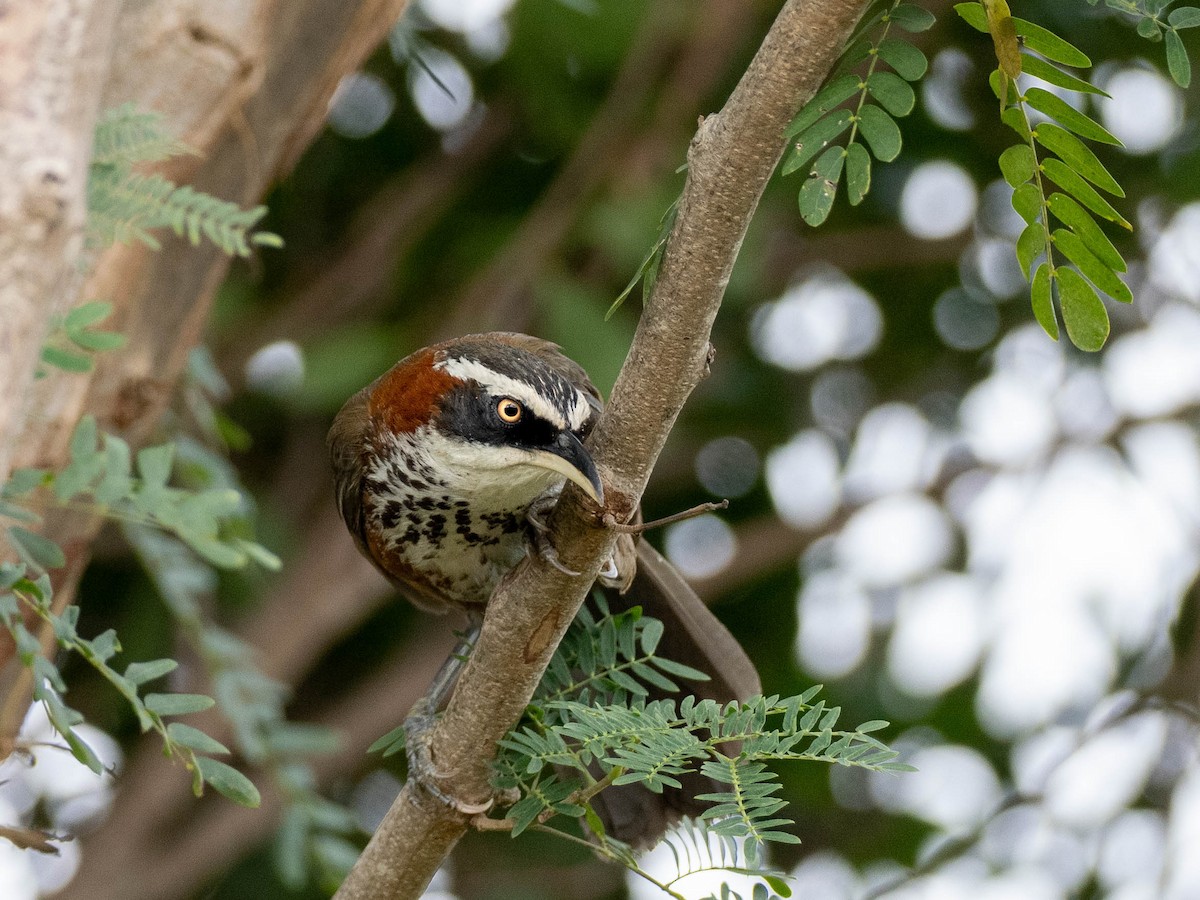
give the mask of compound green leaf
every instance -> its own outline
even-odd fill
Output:
[[[1018,239],[1016,246],[1016,253],[1019,264],[1025,277],[1029,279],[1032,266],[1037,257],[1046,251],[1045,231],[1041,223],[1036,222],[1027,226],[1022,232]]]
[[[1177,31],[1172,29],[1165,32],[1165,39],[1168,68],[1173,80],[1182,88],[1186,88],[1190,85],[1191,73],[1191,66],[1186,49]]]
[[[845,72],[855,68],[858,64],[872,55],[874,48],[872,42],[861,31],[868,28],[880,18],[880,9],[860,21],[860,36],[845,48],[839,60],[837,72]]]
[[[818,158],[809,177],[800,189],[798,201],[801,215],[805,222],[811,226],[818,226],[826,220],[832,208],[847,152],[840,146],[833,146]]]
[[[1055,216],[1077,234],[1092,253],[1111,269],[1118,272],[1124,272],[1128,269],[1125,261],[1115,247],[1089,213],[1072,199],[1064,194],[1055,192],[1048,199],[1048,207]]]
[[[17,521],[29,523],[39,521],[38,515],[22,507],[0,500],[0,516]],[[0,590],[5,586],[0,582]]]
[[[1086,207],[1104,219],[1114,222],[1131,231],[1133,227],[1089,184],[1065,163],[1053,157],[1043,160],[1042,167],[1045,174],[1056,184]]]
[[[72,460],[84,458],[96,452],[97,445],[98,431],[95,418],[89,414],[81,418],[72,435],[69,447]]]
[[[174,455],[174,447],[171,443],[141,449],[137,455],[137,466],[139,474],[147,486],[156,487],[164,487],[171,475]]]
[[[666,657],[656,657],[655,664],[658,668],[672,675],[694,682],[707,682],[711,677],[704,672],[682,663],[677,662]]]
[[[163,658],[144,662],[135,662],[128,665],[123,676],[135,685],[143,684],[170,673],[178,667],[178,663],[174,659]]]
[[[928,30],[936,21],[935,16],[924,8],[910,4],[901,4],[889,12],[886,17],[905,30],[911,32],[922,32]]]
[[[25,560],[43,569],[60,568],[66,564],[65,555],[57,543],[43,536],[30,531],[20,526],[9,526],[8,531],[9,539]]]
[[[855,74],[847,74],[836,78],[817,92],[793,120],[785,131],[785,137],[790,139],[809,128],[827,113],[860,91],[864,86],[860,77]]]
[[[1089,117],[1079,111],[1057,96],[1041,88],[1031,87],[1025,92],[1025,98],[1031,107],[1051,118],[1067,129],[1087,139],[1120,147],[1122,142]]]
[[[1036,159],[1032,149],[1024,143],[1007,148],[999,158],[999,165],[1005,179],[1014,189],[1030,181],[1033,177],[1036,166]]]
[[[1078,68],[1086,68],[1092,66],[1089,57],[1066,40],[1037,24],[1014,16],[1012,20],[1017,34],[1022,38],[1025,46],[1039,53],[1052,61]]]
[[[106,433],[104,439],[105,472],[103,476],[93,489],[93,495],[99,504],[110,505],[129,495],[132,487],[131,470],[131,452],[127,443],[118,437]]]
[[[889,39],[882,42],[877,49],[878,56],[886,62],[903,78],[908,81],[915,81],[923,77],[928,67],[928,62],[923,52],[916,47],[906,41],[898,39]]]
[[[405,725],[400,725],[379,738],[368,748],[367,753],[373,754],[386,749],[384,756],[390,756],[404,747],[406,740]]]
[[[292,759],[304,756],[329,754],[338,750],[341,740],[337,732],[323,725],[281,721],[273,724],[266,732],[266,741],[271,751],[281,758]]]
[[[1023,110],[1017,106],[1009,106],[1001,114],[1001,121],[1013,129],[1024,142],[1028,142],[1030,135],[1029,125]],[[998,78],[1004,76],[996,69],[992,75]],[[996,91],[998,98],[1001,92]]]
[[[255,542],[242,539],[237,539],[236,544],[237,548],[246,554],[249,559],[268,571],[279,571],[282,567],[282,560],[274,553],[262,545]]]
[[[1108,97],[1107,93],[1085,81],[1062,71],[1053,65],[1039,58],[1025,54],[1023,60],[1023,72],[1054,85],[1079,92]]]
[[[783,163],[782,174],[786,175],[806,165],[823,150],[837,137],[849,127],[854,115],[849,109],[842,109],[821,120],[794,139],[792,147]]]
[[[867,82],[868,91],[890,114],[900,117],[907,116],[915,106],[915,93],[910,85],[894,73],[880,70],[872,73]]]
[[[954,8],[957,14],[969,25],[976,30],[982,33],[988,33],[988,25],[985,11],[982,5],[974,0],[956,4]]]
[[[52,723],[66,741],[73,756],[96,774],[101,774],[104,770],[103,764],[97,755],[89,745],[81,739],[75,731],[68,727],[62,728],[52,719]]]
[[[1082,350],[1094,352],[1102,348],[1108,336],[1110,327],[1107,313],[1102,302],[1094,290],[1078,272],[1065,266],[1056,270],[1061,308],[1068,335],[1073,343]]]
[[[1012,197],[1012,206],[1027,224],[1032,224],[1039,219],[1042,209],[1042,195],[1037,186],[1029,181],[1016,187]]]
[[[870,188],[871,178],[871,158],[869,152],[859,143],[855,142],[847,148],[846,167],[846,183],[848,199],[852,206],[857,206],[867,194]]]
[[[1124,191],[1091,150],[1067,130],[1051,123],[1041,123],[1034,131],[1035,138],[1042,146],[1055,153],[1076,172],[1103,190],[1118,197],[1124,197]]]
[[[1073,232],[1063,229],[1056,229],[1052,236],[1055,244],[1062,252],[1095,286],[1108,295],[1121,302],[1133,303],[1133,296],[1131,290],[1115,273],[1088,249],[1081,238]]]
[[[42,362],[68,372],[83,373],[90,371],[92,367],[92,360],[87,356],[54,346],[46,346],[42,348],[41,358]]]
[[[78,429],[73,441],[71,459],[68,465],[55,476],[53,484],[54,493],[60,502],[66,502],[78,494],[92,489],[97,479],[101,478],[105,470],[106,460],[103,453],[98,452],[94,444],[94,421],[91,427],[92,435]],[[75,439],[83,437],[77,443]]]
[[[205,757],[197,756],[196,761],[197,767],[205,782],[222,794],[240,805],[252,808],[258,807],[261,802],[259,791],[247,777],[232,767],[222,762]]]
[[[212,698],[205,695],[180,693],[152,693],[145,696],[144,702],[147,709],[161,716],[172,716],[189,714],[206,710],[212,707],[215,702]]]
[[[876,158],[883,162],[890,162],[899,155],[902,144],[901,132],[893,119],[881,108],[866,104],[859,113],[859,127]]]
[[[1038,268],[1032,281],[1031,292],[1032,307],[1035,318],[1045,331],[1053,340],[1057,341],[1059,337],[1058,324],[1053,307],[1050,272],[1050,267],[1048,263],[1042,263]]]
[[[169,738],[176,743],[193,751],[210,754],[229,754],[230,750],[218,741],[199,729],[193,727],[181,722],[172,722],[167,725],[167,733]]]
[[[1162,40],[1162,28],[1153,18],[1147,17],[1139,21],[1136,27],[1138,34],[1142,37],[1154,42],[1158,42]]]
[[[1200,9],[1189,7],[1182,7],[1171,11],[1167,20],[1171,27],[1175,29],[1182,29],[1200,26]]]
[[[116,332],[80,330],[70,332],[69,336],[72,342],[83,349],[95,352],[105,352],[120,349],[127,343],[127,336]]]
[[[82,304],[69,312],[64,319],[64,327],[69,331],[79,330],[102,321],[111,315],[113,307],[111,303],[104,301],[91,301]]]
[[[2,485],[2,495],[11,498],[19,497],[49,483],[53,477],[47,470],[27,468],[13,470],[7,482]]]
[[[91,652],[101,661],[106,662],[122,649],[114,629],[108,629],[90,641]]]
[[[183,529],[179,533],[180,538],[192,549],[217,568],[236,569],[246,565],[248,558],[247,553],[243,550],[225,543],[213,536]]]

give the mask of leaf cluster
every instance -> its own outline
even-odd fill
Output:
[[[97,774],[105,771],[102,762],[89,745],[77,734],[74,727],[84,720],[82,715],[63,700],[67,688],[56,665],[43,651],[41,640],[28,628],[24,615],[28,611],[48,626],[58,647],[80,655],[117,689],[133,709],[143,732],[154,730],[162,740],[165,755],[180,760],[192,774],[193,790],[199,796],[206,784],[240,804],[256,808],[260,802],[259,792],[248,778],[214,756],[230,754],[228,748],[204,732],[184,723],[164,719],[202,711],[213,706],[215,701],[206,695],[182,693],[142,693],[145,685],[173,671],[179,663],[169,658],[129,663],[121,673],[110,662],[121,649],[115,631],[109,630],[89,640],[76,631],[80,608],[71,605],[60,612],[54,608],[50,579],[44,572],[31,579],[29,564],[0,563],[0,619],[15,643],[19,660],[33,674],[33,699],[44,704],[50,723],[64,739],[73,756]]]
[[[259,544],[241,537],[223,537],[222,527],[243,505],[239,492],[227,490],[190,491],[169,486],[175,452],[171,444],[143,449],[134,457],[125,441],[110,434],[99,435],[94,418],[84,417],[71,438],[69,464],[59,473],[36,469],[16,469],[0,491],[0,516],[14,522],[6,527],[7,537],[24,562],[4,565],[0,588],[0,617],[17,646],[20,660],[32,672],[34,700],[44,703],[52,726],[63,736],[75,757],[97,772],[101,761],[73,730],[83,717],[62,700],[66,687],[54,662],[43,650],[42,641],[26,625],[26,613],[42,621],[60,648],[79,654],[118,690],[133,708],[143,731],[154,730],[161,736],[166,754],[182,760],[191,773],[198,794],[206,783],[240,803],[257,806],[259,794],[250,781],[227,764],[212,757],[230,752],[221,743],[192,727],[163,719],[211,708],[214,699],[200,694],[141,693],[142,686],[173,671],[178,664],[168,658],[128,665],[122,673],[109,664],[121,647],[113,630],[88,640],[77,632],[79,607],[56,608],[51,582],[45,570],[65,566],[65,555],[57,543],[23,526],[40,522],[39,509],[48,502],[166,529],[215,562],[228,567],[245,566],[252,560],[274,569],[279,560]]]
[[[1191,64],[1186,47],[1179,33],[1183,30],[1200,26],[1200,8],[1183,6],[1167,11],[1176,0],[1104,0],[1105,7],[1137,17],[1137,33],[1151,42],[1164,42],[1169,73],[1174,81],[1183,88],[1190,86]],[[1087,0],[1089,5],[1096,6],[1101,0]]]
[[[655,654],[665,629],[661,621],[644,615],[640,606],[615,614],[610,612],[602,591],[597,591],[591,600],[596,612],[585,604],[570,627],[546,671],[533,700],[534,711],[544,722],[555,723],[560,717],[554,704],[567,699],[585,705],[627,704],[646,697],[654,691],[676,693],[681,689],[674,678],[700,683],[710,680],[707,673]]]
[[[1001,120],[1015,131],[1022,142],[1004,151],[999,161],[1002,174],[1014,191],[1011,204],[1026,223],[1015,248],[1024,277],[1031,280],[1033,315],[1051,338],[1058,340],[1057,302],[1070,340],[1083,350],[1101,349],[1110,331],[1109,319],[1099,292],[1125,303],[1133,302],[1132,292],[1118,274],[1126,272],[1127,264],[1095,219],[1101,219],[1131,230],[1131,225],[1101,193],[1123,198],[1124,190],[1084,141],[1120,146],[1120,142],[1103,127],[1052,92],[1035,86],[1020,92],[1014,78],[1024,73],[1063,90],[1106,97],[1103,91],[1059,67],[1090,68],[1091,60],[1071,43],[1040,26],[1016,17],[1008,17],[1003,27],[989,19],[980,3],[960,3],[954,8],[967,23],[981,32],[991,31],[1002,64],[991,75],[992,88],[1001,102]],[[1031,125],[1030,109],[1049,120]]]
[[[126,345],[126,337],[122,334],[95,327],[111,315],[113,307],[109,302],[96,300],[84,303],[70,311],[67,315],[51,323],[50,334],[42,349],[41,362],[69,372],[82,373],[90,371],[93,364],[91,354],[120,349]],[[46,372],[39,370],[38,376],[43,377]]]
[[[176,447],[170,443],[144,448],[134,456],[126,442],[112,434],[99,434],[94,417],[84,416],[71,438],[69,464],[60,472],[38,469],[16,469],[0,494],[0,515],[29,520],[34,513],[13,504],[13,500],[47,498],[63,507],[79,506],[120,521],[148,525],[172,533],[214,565],[226,568],[241,568],[251,561],[275,570],[281,564],[276,556],[256,542],[237,535],[222,533],[226,522],[236,519],[245,510],[242,493],[227,487],[191,490],[170,486]],[[18,550],[32,562],[50,568],[62,566],[61,551],[52,551],[49,541],[15,526],[8,530]],[[46,489],[37,497],[31,496],[39,488]]]
[[[654,691],[679,692],[675,678],[700,683],[710,680],[707,674],[687,665],[659,656],[655,652],[664,632],[662,621],[644,615],[640,607],[612,614],[602,591],[596,590],[589,603],[583,605],[561,641],[544,674],[526,715],[545,725],[554,725],[564,720],[557,702],[569,699],[582,704],[628,704],[645,698]],[[403,724],[387,733],[372,744],[367,752],[379,752],[385,758],[405,749],[406,737]]]
[[[514,836],[559,816],[583,820],[598,842],[600,852],[642,874],[628,848],[606,834],[590,800],[611,785],[639,784],[654,792],[681,788],[684,775],[706,775],[716,789],[697,797],[710,805],[703,815],[704,829],[731,852],[744,845],[746,873],[774,879],[762,866],[762,847],[769,842],[798,842],[787,829],[793,822],[779,815],[786,802],[775,796],[782,786],[768,764],[791,760],[860,766],[876,770],[903,770],[894,753],[870,734],[887,723],[871,721],[852,731],[835,730],[840,711],[816,699],[819,686],[790,698],[760,696],[743,703],[721,704],[687,695],[679,699],[650,699],[679,691],[678,680],[707,681],[703,672],[656,655],[664,625],[637,608],[613,614],[598,591],[568,631],[521,723],[500,744],[494,783],[499,790],[518,794],[505,816]],[[394,753],[403,744],[398,731],[378,741],[375,748]]]
[[[240,803],[257,806],[259,793],[244,775],[214,757],[230,751],[204,732],[179,722],[164,723],[162,719],[218,706],[233,727],[234,744],[243,759],[269,772],[286,804],[276,854],[280,872],[289,884],[303,886],[312,865],[334,885],[357,856],[358,823],[350,811],[319,796],[307,757],[336,749],[337,737],[330,729],[286,721],[287,689],[257,669],[252,648],[230,632],[206,621],[202,599],[216,587],[212,566],[241,569],[252,562],[278,569],[279,559],[245,535],[246,502],[224,460],[191,441],[146,448],[134,456],[125,442],[111,434],[100,434],[92,417],[85,417],[71,439],[69,464],[60,472],[17,470],[0,493],[0,515],[23,524],[37,523],[39,503],[76,507],[117,519],[190,645],[207,668],[215,699],[199,694],[139,693],[140,686],[177,668],[170,658],[129,665],[122,674],[108,663],[120,646],[112,630],[88,641],[77,633],[78,607],[55,610],[49,577],[26,578],[26,570],[61,567],[66,561],[59,545],[17,523],[7,527],[9,539],[26,562],[5,570],[0,585],[0,616],[17,645],[21,660],[34,674],[34,698],[45,705],[52,724],[80,760],[98,771],[99,761],[73,729],[84,718],[62,700],[65,682],[21,614],[24,610],[44,620],[61,648],[78,653],[114,685],[132,706],[144,731],[153,728],[162,736],[166,755],[181,759],[192,774],[197,793],[206,783]],[[192,482],[194,486],[175,486],[177,478]]]
[[[253,648],[232,633],[206,620],[203,602],[214,587],[212,568],[177,537],[155,529],[128,523],[122,529],[163,598],[182,635],[204,665],[220,710],[233,727],[234,744],[241,756],[270,776],[284,802],[283,820],[274,845],[275,865],[285,883],[299,890],[315,870],[327,884],[339,884],[360,850],[350,838],[358,835],[360,828],[351,810],[320,796],[308,758],[337,750],[338,735],[326,727],[287,721],[285,709],[290,694],[284,685],[264,674],[255,662]],[[192,464],[202,464],[208,457],[196,457]],[[223,476],[221,472],[209,473],[215,480]]]
[[[161,246],[152,231],[167,227],[197,246],[204,237],[229,255],[249,256],[253,246],[282,246],[278,235],[254,229],[267,211],[265,205],[247,209],[186,186],[178,186],[161,175],[140,173],[134,167],[194,151],[169,135],[158,115],[137,110],[131,103],[107,111],[97,123],[87,185],[88,235],[93,242],[103,244],[136,240],[155,250]]]
[[[807,177],[797,197],[802,218],[811,226],[821,225],[829,215],[844,174],[851,206],[860,204],[871,185],[871,157],[887,163],[899,156],[903,140],[895,118],[907,116],[914,109],[916,97],[910,83],[923,77],[929,65],[923,52],[892,29],[919,33],[934,25],[934,16],[921,7],[898,0],[888,0],[868,13],[827,84],[809,101],[785,131],[789,144],[781,166],[784,175],[807,167]],[[836,142],[848,131],[845,145]]]
[[[667,845],[674,857],[676,875],[672,880],[672,885],[698,873],[709,872],[730,873],[763,878],[752,887],[749,900],[775,900],[792,897],[792,890],[784,876],[766,871],[749,863],[743,850],[744,843],[735,838],[713,834],[700,822],[686,818],[676,830]],[[704,900],[743,900],[742,895],[723,883],[718,891],[707,896]]]
[[[887,724],[871,721],[853,731],[834,731],[841,709],[812,702],[820,687],[793,697],[756,697],[744,703],[722,704],[689,696],[678,702],[671,699],[595,705],[556,700],[546,705],[560,711],[561,724],[529,723],[514,732],[501,745],[512,754],[505,762],[522,787],[534,783],[545,770],[574,769],[585,782],[595,766],[614,784],[638,783],[659,794],[665,787],[681,788],[680,776],[697,771],[729,788],[698,797],[713,804],[702,815],[717,835],[746,838],[756,846],[768,841],[795,843],[798,839],[781,828],[793,823],[776,815],[786,803],[772,795],[782,787],[764,763],[791,760],[855,765],[875,770],[895,770],[905,768],[894,761],[897,754],[869,734]],[[541,811],[530,803],[509,813],[525,828]]]

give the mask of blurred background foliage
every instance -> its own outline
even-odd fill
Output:
[[[820,681],[847,721],[892,720],[885,738],[916,758],[920,774],[882,778],[800,765],[782,772],[803,845],[776,855],[805,898],[862,896],[936,850],[945,835],[968,835],[964,851],[891,896],[1116,897],[1200,897],[1200,874],[1171,853],[1200,827],[1193,720],[1113,692],[1196,702],[1193,579],[1200,561],[1200,458],[1193,424],[1200,388],[1195,338],[1200,328],[1200,153],[1196,96],[1169,83],[1162,51],[1113,11],[1061,0],[1014,3],[1014,12],[1062,33],[1091,55],[1113,99],[1090,108],[1129,148],[1098,152],[1129,194],[1121,209],[1137,231],[1114,238],[1132,266],[1133,308],[1109,304],[1114,338],[1100,356],[1053,344],[1037,330],[1011,249],[1018,231],[995,159],[1011,142],[985,78],[995,64],[990,45],[939,0],[928,0],[938,24],[914,38],[931,60],[896,163],[875,166],[872,193],[853,210],[842,195],[819,231],[801,224],[795,176],[772,181],[745,242],[714,332],[717,360],[682,416],[643,502],[647,518],[728,496],[730,509],[651,536],[682,567],[758,663],[767,692],[790,695]],[[283,574],[227,573],[201,593],[211,615],[258,650],[266,674],[293,686],[289,714],[341,730],[341,750],[315,758],[312,777],[368,825],[384,812],[401,772],[364,755],[366,745],[400,721],[451,643],[455,621],[431,621],[399,602],[354,551],[334,511],[323,434],[345,398],[411,350],[452,334],[495,329],[527,331],[559,342],[608,391],[636,326],[638,292],[607,322],[605,312],[643,258],[682,182],[681,165],[698,116],[720,109],[776,12],[776,3],[620,0],[421,0],[361,72],[344,81],[331,107],[330,126],[271,197],[265,226],[286,244],[238,266],[220,292],[205,351],[168,427],[201,436],[207,409],[258,509],[260,540],[284,557]],[[159,762],[117,697],[77,661],[69,667],[72,703],[122,745],[126,787],[96,804],[91,834],[40,869],[43,888],[73,879],[68,897],[255,898],[325,896],[321,884],[288,888],[272,863],[278,800],[248,814],[210,796],[193,808],[181,772]],[[641,889],[572,848],[532,835],[469,835],[431,896],[468,898],[619,898]],[[81,633],[117,628],[129,658],[188,657],[152,580],[113,532],[83,580]],[[1055,797],[1053,774],[1073,761],[1071,748],[1122,728],[1124,751],[1082,770],[1073,798],[1124,778],[1129,787],[1099,813]],[[337,845],[317,869],[337,870]]]

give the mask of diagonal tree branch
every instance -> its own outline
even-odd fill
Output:
[[[593,438],[593,452],[604,477],[610,510],[619,518],[635,509],[652,468],[687,397],[706,371],[711,327],[748,224],[783,149],[782,131],[801,105],[816,92],[865,9],[868,0],[788,0],[722,112],[703,121],[689,151],[689,174],[653,294],[642,316],[632,348]],[[571,578],[540,559],[528,558],[498,589],[489,604],[483,629],[447,710],[432,734],[431,752],[441,789],[467,803],[488,802],[491,750],[520,717],[560,639],[613,545],[615,534],[599,529],[569,485],[551,520],[558,551],[566,565],[584,574]],[[442,804],[409,780],[338,893],[340,900],[418,897],[468,825],[467,816]]]

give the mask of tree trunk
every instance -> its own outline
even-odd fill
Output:
[[[18,0],[0,6],[0,381],[0,483],[7,479],[14,447],[20,442],[30,387],[51,318],[72,304],[80,286],[87,168],[91,150],[93,130],[109,65],[110,46],[117,7],[117,0]]]
[[[86,174],[97,110],[128,103],[163,114],[169,131],[201,153],[163,166],[168,178],[247,205],[257,202],[275,179],[290,169],[322,126],[330,98],[341,78],[361,64],[398,19],[408,0],[77,0],[24,0],[0,6],[0,211],[0,439],[0,476],[12,465],[63,466],[70,434],[84,411],[135,445],[144,442],[171,396],[191,349],[200,341],[213,296],[228,270],[229,258],[210,246],[196,247],[168,235],[159,253],[140,245],[108,247],[89,269],[83,254]],[[115,304],[112,327],[129,337],[127,348],[101,358],[91,374],[52,373],[35,383],[32,377],[50,318],[83,300],[100,298]],[[14,735],[28,701],[28,681],[9,644],[0,644],[1,749]],[[80,514],[49,519],[45,531],[68,553],[68,573],[82,572],[100,521]],[[58,573],[57,598],[68,602],[74,579]]]

